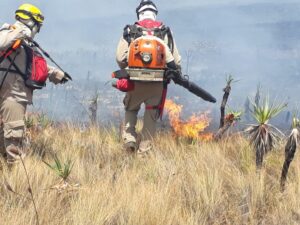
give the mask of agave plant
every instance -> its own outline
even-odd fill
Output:
[[[64,163],[61,162],[61,161],[56,154],[54,154],[52,155],[54,162],[53,166],[45,161],[43,161],[46,165],[56,173],[58,177],[60,177],[66,183],[71,173],[74,163],[70,160],[68,160]]]
[[[263,159],[265,154],[273,149],[277,141],[279,141],[281,133],[279,129],[268,123],[271,119],[278,115],[288,104],[280,103],[282,104],[270,103],[268,96],[260,103],[252,103],[253,107],[252,115],[258,124],[250,125],[246,130],[250,137],[250,142],[254,148],[256,153],[256,165],[257,169],[261,169],[263,163]]]
[[[300,120],[294,116],[292,126],[292,130],[290,135],[288,138],[285,148],[285,161],[282,169],[281,180],[281,191],[284,191],[288,172],[290,164],[292,161],[294,157],[300,138]]]

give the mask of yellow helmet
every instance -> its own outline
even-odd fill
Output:
[[[44,20],[44,16],[42,14],[41,10],[35,6],[30,4],[22,4],[15,13],[17,19],[20,18],[26,20],[31,19],[40,24],[42,24]]]

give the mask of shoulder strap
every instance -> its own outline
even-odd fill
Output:
[[[17,70],[10,69],[4,68],[0,68],[0,72],[4,72],[8,71],[10,73],[15,73],[19,74]]]
[[[17,73],[21,75],[25,81],[28,78],[29,74],[27,74],[30,69],[32,61],[33,54],[32,53],[32,48],[24,43],[22,46],[25,51],[26,57],[26,63],[25,70],[23,73],[21,70],[11,58],[9,55],[7,58],[12,64],[12,65]],[[16,54],[18,54],[17,52]]]
[[[123,37],[129,44],[131,40],[130,35],[130,26],[132,25],[127,25],[124,27],[123,33]]]
[[[13,59],[10,59],[9,55],[8,57],[11,62],[8,68],[5,69],[7,70],[4,70],[5,73],[0,85],[0,90],[1,90],[8,74],[11,70],[11,68],[18,54],[19,53],[16,53]]]
[[[6,58],[13,53],[16,49],[12,46],[10,47],[6,50],[0,53],[0,65],[4,60]],[[0,30],[0,32],[6,30],[12,30],[8,27],[2,27]]]
[[[6,58],[16,50],[12,48],[14,47],[11,47],[9,48],[5,51],[2,52],[0,56],[0,65],[4,60]]]
[[[11,30],[11,26],[13,26],[9,24],[5,24],[0,28],[0,32],[6,30]]]
[[[167,33],[168,41],[168,45],[173,55],[174,51],[174,41],[172,33],[170,28],[168,26],[167,29]]]
[[[31,70],[33,59],[34,50],[33,47],[30,46],[24,43],[23,45],[24,51],[25,49],[26,59],[26,67],[25,71],[27,71],[24,73],[28,73],[29,70]]]
[[[159,28],[156,28],[154,31],[154,35],[159,38],[163,40],[164,40],[167,35],[168,41],[168,46],[173,54],[174,50],[174,43],[173,36],[171,30],[168,26],[163,25]]]
[[[158,28],[150,29],[145,28],[141,27],[136,24],[132,24],[134,25],[126,25],[124,29],[123,36],[123,37],[128,43],[129,44],[134,40],[142,36],[143,35],[143,31],[149,31],[149,30],[153,31],[154,36],[155,36],[163,40],[165,39],[165,38],[167,34],[168,41],[168,45],[172,53],[174,52],[174,42],[172,33],[169,27],[166,26],[162,24],[162,26]]]
[[[21,71],[19,67],[15,64],[14,60],[10,58],[12,57],[8,56],[7,58],[15,69],[15,73],[16,72],[22,76],[24,80],[25,78],[26,80],[26,74]]]
[[[134,40],[142,36],[143,34],[143,29],[135,24],[133,25],[126,25],[124,29],[123,36],[123,37],[128,43],[129,44]]]
[[[0,31],[0,32],[6,30],[10,30],[8,28],[4,27],[5,28],[1,28]]]

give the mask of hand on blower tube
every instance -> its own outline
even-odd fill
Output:
[[[61,81],[60,83],[63,84],[67,83],[69,80],[72,80],[72,78],[68,73],[64,72],[64,76]]]
[[[117,86],[119,79],[115,78],[112,78],[111,83],[112,87],[117,88]]]
[[[183,87],[192,93],[206,101],[213,103],[216,103],[216,98],[193,82],[189,81],[188,76],[183,76],[180,68],[176,66],[176,65],[173,60],[172,62],[168,63],[167,66],[168,67],[165,72],[165,80],[168,84],[173,79],[174,83],[179,85]],[[112,86],[115,87],[120,90],[125,92],[130,91],[135,88],[134,87],[134,82],[130,80],[129,74],[128,73],[125,68],[117,71],[113,72],[112,77],[113,79]]]
[[[188,76],[183,76],[180,68],[177,68],[173,60],[172,62],[171,62],[167,64],[168,70],[166,71],[166,75],[165,75],[167,80],[173,80],[175,84],[177,84],[185,88],[192,93],[206,101],[213,103],[216,103],[216,98],[193,82],[189,81],[189,80]]]
[[[32,38],[30,29],[23,24],[21,23],[16,23],[16,24],[12,26],[11,25],[12,29],[19,30],[20,32],[20,39],[19,39],[13,44],[12,48],[15,49],[19,48],[23,39],[28,41],[29,42],[30,42],[42,52],[45,57],[46,57],[60,69],[64,74],[64,75],[60,83],[63,84],[71,80],[72,82],[72,77],[59,66],[45,50],[41,48],[39,44],[35,41]]]

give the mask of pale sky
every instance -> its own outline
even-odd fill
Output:
[[[99,0],[50,0],[46,1],[38,0],[24,1],[0,0],[0,10],[2,17],[8,17],[21,3],[29,2],[40,6],[43,10],[47,17],[51,16],[60,17],[63,19],[81,18],[100,17],[105,16],[103,17],[125,14],[130,14],[135,12],[135,7],[139,4],[140,0]],[[218,0],[162,0],[158,1],[154,1],[161,12],[168,11],[173,9],[186,8],[198,7],[214,5],[242,5],[258,3],[299,3],[299,1],[291,0]]]

